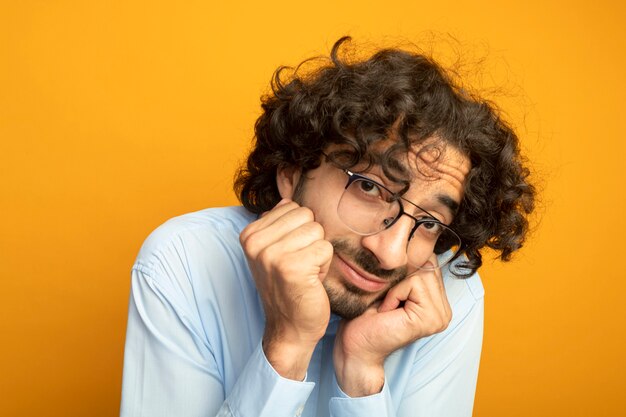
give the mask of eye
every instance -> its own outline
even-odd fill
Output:
[[[422,232],[430,235],[436,238],[437,237],[443,232],[443,228],[440,223],[433,221],[423,221],[420,225],[419,229],[420,228]]]
[[[370,197],[381,197],[382,193],[382,190],[374,183],[370,181],[364,180],[362,180],[358,182],[359,190],[363,193]]]

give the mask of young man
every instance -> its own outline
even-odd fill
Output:
[[[522,245],[535,195],[519,156],[518,139],[489,104],[458,89],[439,66],[424,56],[399,50],[383,50],[363,61],[351,62],[340,57],[347,38],[336,42],[329,62],[302,76],[297,70],[286,80],[281,69],[274,75],[273,94],[263,100],[263,112],[256,124],[256,144],[235,185],[244,207],[211,209],[173,219],[158,229],[146,241],[134,266],[125,356],[122,416],[471,416],[482,339],[483,289],[476,271],[481,264],[480,248],[488,246],[500,252],[504,261]]]

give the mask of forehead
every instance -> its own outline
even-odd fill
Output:
[[[404,198],[420,206],[433,209],[445,207],[446,211],[454,213],[462,200],[465,181],[471,167],[469,159],[457,149],[441,140],[434,139],[412,147],[408,150],[389,153],[390,146],[380,143],[371,148],[371,160],[372,164],[369,170],[376,171],[385,178],[396,183],[399,179],[405,187]]]
[[[388,177],[394,177],[410,183],[416,182],[420,183],[435,182],[440,179],[450,182],[456,186],[462,186],[471,167],[469,159],[452,145],[447,144],[442,140],[432,139],[423,143],[414,145],[408,150],[392,151],[393,144],[388,141],[381,141],[369,149],[369,160],[372,165],[380,167]]]
[[[422,143],[414,145],[409,149],[398,147],[396,141],[390,139],[381,141],[370,146],[365,157],[358,161],[351,158],[344,159],[345,153],[354,155],[349,150],[341,145],[331,145],[326,151],[331,154],[340,155],[339,160],[334,158],[339,164],[358,172],[374,175],[390,188],[402,194],[404,199],[425,209],[440,209],[453,216],[462,199],[465,181],[471,167],[469,159],[461,152],[453,146],[438,138],[433,138]]]
[[[431,181],[436,182],[440,180],[449,183],[453,186],[462,188],[466,177],[471,169],[469,158],[452,146],[443,144],[436,143],[434,144],[427,144],[413,149],[406,154],[406,162],[404,166],[409,172],[412,182],[417,182],[421,184],[427,184]]]

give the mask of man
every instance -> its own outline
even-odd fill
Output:
[[[272,94],[263,100],[263,112],[255,126],[256,142],[245,167],[239,173],[235,183],[244,207],[211,209],[173,219],[155,231],[145,243],[134,266],[125,356],[122,416],[471,416],[482,339],[483,289],[476,271],[481,264],[480,249],[488,245],[505,261],[523,242],[535,194],[519,154],[517,137],[488,103],[457,88],[438,65],[421,55],[397,50],[382,50],[367,59],[353,62],[341,57],[348,38],[342,38],[333,47],[330,61],[305,75],[296,71],[286,80],[280,68],[275,75]]]

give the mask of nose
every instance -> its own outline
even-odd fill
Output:
[[[362,237],[361,242],[362,246],[374,254],[379,262],[381,268],[389,270],[406,266],[408,261],[407,248],[410,233],[414,225],[414,220],[407,216],[402,216],[389,228],[375,234]]]

